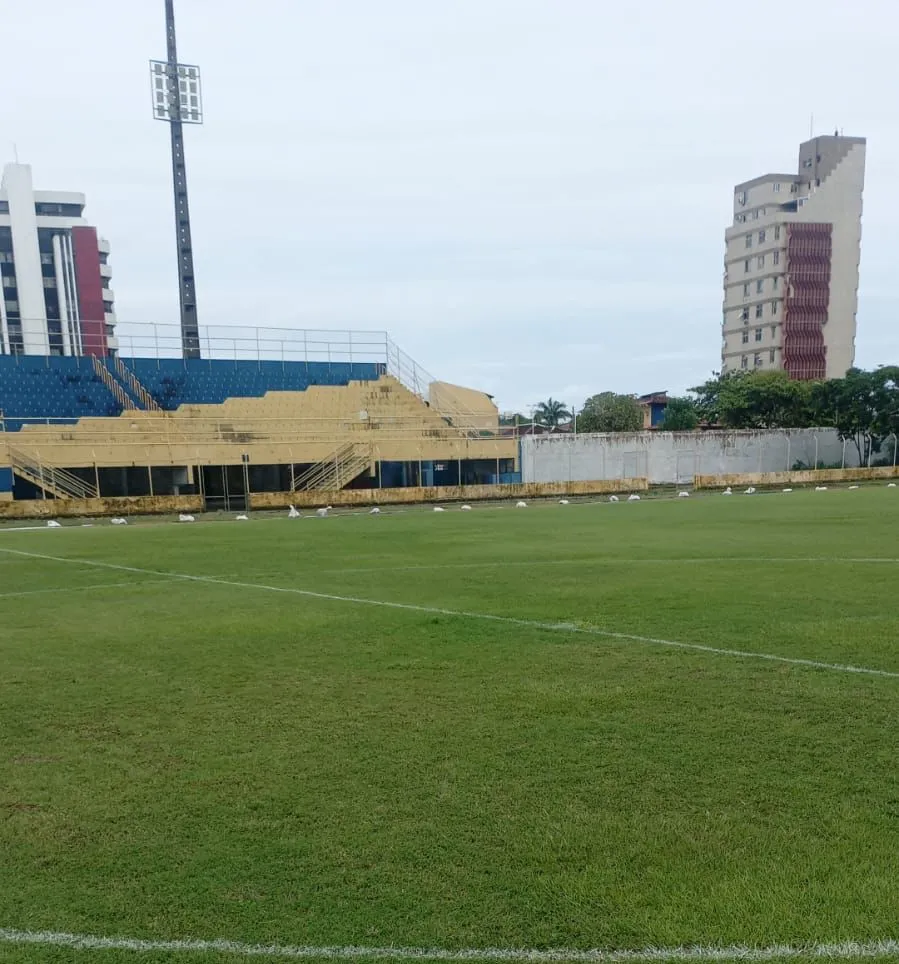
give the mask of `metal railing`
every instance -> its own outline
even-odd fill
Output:
[[[227,418],[219,413],[205,415],[193,408],[191,412],[155,412],[132,410],[124,417],[113,416],[81,419],[9,419],[24,424],[22,430],[4,433],[3,438],[15,445],[30,446],[43,444],[106,447],[222,443],[259,443],[290,444],[329,443],[333,446],[338,444],[398,441],[464,440],[473,439],[473,434],[432,415],[386,415],[367,411],[364,418],[357,416],[314,416],[270,415],[255,417],[239,413]],[[479,431],[473,440],[515,441],[514,429],[502,428]]]
[[[316,490],[335,491],[343,488],[357,477],[371,462],[369,447],[353,443],[348,443],[339,447],[328,457],[294,479],[291,486],[292,491],[301,491]]]
[[[93,356],[92,361],[95,372],[107,388],[115,398],[124,411],[131,410],[136,408],[134,401],[130,398],[99,357]]]
[[[144,409],[151,411],[162,411],[161,407],[142,384],[137,377],[124,363],[120,357],[116,356],[114,360],[115,368],[120,379],[126,383]]]
[[[7,447],[9,462],[14,473],[58,498],[76,498],[85,499],[98,497],[98,488],[83,481],[75,474],[57,466],[47,464],[11,447]]]

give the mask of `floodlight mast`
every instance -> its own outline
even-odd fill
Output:
[[[151,61],[151,82],[154,99],[154,115],[157,119],[167,121],[170,127],[177,254],[178,264],[180,313],[183,357],[188,358],[200,358],[200,346],[184,143],[183,122],[202,124],[199,68],[178,64],[174,8],[174,0],[165,0],[167,47],[167,58],[165,62]],[[164,90],[160,90],[159,80],[164,76]]]

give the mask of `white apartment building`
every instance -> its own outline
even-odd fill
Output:
[[[85,198],[82,193],[34,191],[30,166],[10,163],[4,167],[0,187],[0,353],[39,355],[106,355],[116,350],[114,295],[110,287],[109,245],[83,217]]]
[[[818,137],[800,144],[798,174],[768,174],[737,185],[734,190],[734,221],[725,234],[722,372],[750,369],[783,369],[796,379],[840,378],[854,363],[866,141],[862,138],[835,135]]]

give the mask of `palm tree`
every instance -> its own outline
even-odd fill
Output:
[[[571,414],[563,402],[554,399],[550,397],[547,401],[541,403],[535,408],[534,418],[536,423],[545,427],[552,429],[556,428],[562,423],[571,420]]]

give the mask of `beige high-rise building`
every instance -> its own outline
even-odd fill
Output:
[[[854,363],[866,139],[835,134],[816,138],[800,144],[798,174],[768,174],[737,185],[734,191],[734,221],[726,231],[723,320],[722,372],[744,369],[783,369],[796,379],[840,378]]]

